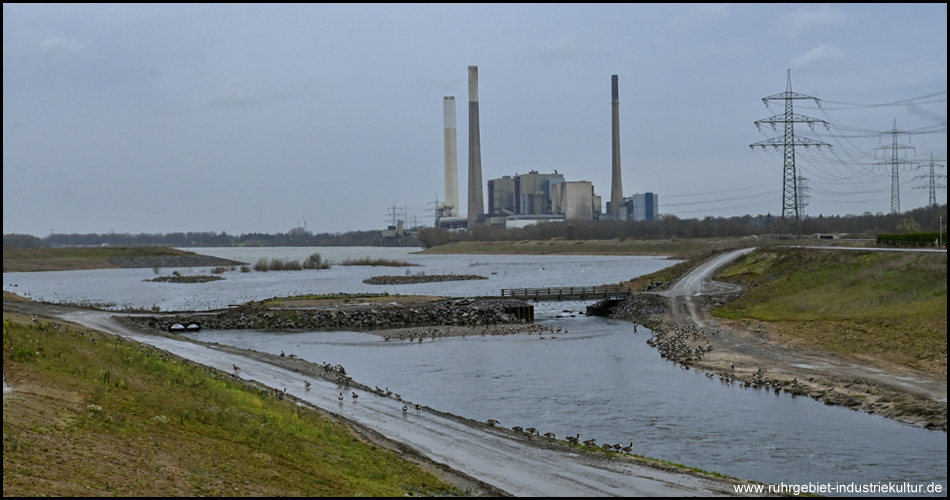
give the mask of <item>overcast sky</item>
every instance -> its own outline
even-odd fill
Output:
[[[785,92],[790,69],[792,91],[822,99],[820,109],[812,100],[794,100],[794,112],[829,122],[829,127],[796,125],[796,134],[833,147],[796,150],[798,170],[810,190],[805,215],[888,213],[891,202],[891,152],[899,152],[901,211],[927,205],[930,155],[938,162],[937,175],[947,174],[947,4],[484,5],[296,5],[87,5],[3,4],[3,232],[43,236],[54,233],[284,232],[301,225],[316,234],[385,228],[395,210],[431,227],[436,200],[444,200],[443,96],[456,96],[460,207],[466,214],[468,157],[468,66],[478,66],[483,181],[532,171],[562,173],[568,181],[590,181],[606,202],[611,195],[611,74],[619,75],[623,194],[658,193],[661,212],[689,218],[782,213],[783,150],[748,147],[782,134],[782,129],[757,128],[754,122],[784,113],[784,100],[764,105],[762,99]],[[937,188],[937,203],[947,203],[946,187]],[[892,147],[895,123],[899,148]],[[923,170],[909,161],[926,160]]]

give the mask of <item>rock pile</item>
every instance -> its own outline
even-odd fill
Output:
[[[418,326],[479,326],[493,324],[521,323],[517,316],[505,310],[525,305],[522,301],[504,300],[461,300],[440,302],[414,307],[376,307],[341,310],[325,309],[288,310],[240,308],[215,315],[183,315],[148,317],[131,317],[127,319],[135,326],[167,332],[175,324],[200,324],[203,329],[251,329],[260,330],[281,329],[330,330],[364,330]]]
[[[487,277],[476,275],[453,275],[418,275],[396,276],[376,276],[363,280],[364,283],[378,285],[392,285],[452,281],[457,281],[483,279],[488,279]]]

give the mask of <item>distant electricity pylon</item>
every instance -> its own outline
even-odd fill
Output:
[[[937,204],[936,197],[936,189],[939,187],[944,189],[947,185],[941,184],[937,185],[936,180],[937,176],[935,173],[935,163],[933,159],[933,154],[931,153],[929,168],[929,175],[925,176],[919,176],[916,178],[927,178],[929,186],[929,205],[933,206]],[[925,187],[921,186],[919,187],[915,187],[915,189],[922,189]],[[945,180],[945,176],[941,174],[940,177]]]
[[[391,226],[395,227],[398,225],[398,221],[401,220],[405,221],[406,219],[405,210],[401,214],[394,201],[392,208],[387,209],[387,220]]]
[[[786,92],[761,99],[768,108],[768,101],[779,100],[785,100],[784,113],[765,119],[756,121],[755,125],[761,129],[761,124],[770,124],[774,130],[778,123],[784,124],[784,136],[776,137],[750,145],[750,148],[772,146],[776,149],[781,145],[784,149],[783,190],[783,201],[782,216],[784,225],[790,225],[790,220],[794,221],[795,230],[799,238],[801,237],[800,221],[802,216],[800,203],[802,199],[798,193],[798,178],[795,162],[795,146],[810,147],[832,146],[829,144],[802,137],[796,137],[794,133],[794,123],[806,123],[813,130],[814,123],[821,123],[828,127],[828,122],[818,119],[793,113],[793,101],[797,99],[807,99],[814,100],[819,107],[821,101],[814,97],[792,92],[791,87],[790,70],[788,70],[787,87]]]
[[[897,143],[897,135],[904,134],[910,135],[910,132],[900,131],[896,129],[896,118],[892,130],[885,132],[881,132],[880,135],[888,134],[892,135],[892,144],[883,146],[877,148],[885,151],[890,150],[891,154],[891,158],[887,161],[875,163],[877,166],[882,164],[891,166],[891,213],[900,213],[899,165],[904,164],[914,163],[909,160],[898,160],[898,150],[914,149],[911,147]]]
[[[798,205],[801,217],[804,217],[804,209],[808,204],[809,197],[807,193],[808,193],[809,187],[807,183],[808,179],[799,175],[796,179],[797,183],[796,190],[798,198]]]

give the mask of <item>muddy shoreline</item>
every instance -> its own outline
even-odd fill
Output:
[[[810,397],[829,405],[842,406],[937,431],[947,432],[947,399],[946,378],[939,374],[931,374],[866,359],[848,358],[784,344],[769,334],[766,325],[749,322],[719,321],[709,314],[711,307],[725,298],[707,298],[664,297],[654,294],[639,294],[617,309],[613,316],[648,326],[655,333],[649,342],[662,356],[687,368],[705,372],[709,378],[751,390],[761,390],[794,397]],[[690,299],[702,317],[700,325],[689,315],[687,303]]]

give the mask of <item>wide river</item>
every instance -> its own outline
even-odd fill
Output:
[[[583,315],[587,302],[535,303],[535,322],[562,330],[554,335],[471,336],[412,342],[386,341],[379,337],[357,332],[316,332],[200,331],[192,338],[274,353],[286,352],[317,363],[343,364],[356,381],[400,393],[404,400],[478,420],[497,419],[505,426],[533,427],[562,437],[576,434],[605,443],[633,444],[636,453],[745,479],[785,485],[830,485],[842,488],[870,485],[894,488],[885,495],[917,496],[907,489],[940,487],[944,497],[947,486],[947,435],[805,398],[726,385],[661,358],[646,342],[652,332],[626,322]],[[314,252],[332,262],[361,257],[394,259],[420,264],[412,267],[374,267],[335,266],[327,270],[268,272],[225,272],[223,280],[200,284],[172,284],[145,281],[156,276],[151,269],[109,270],[4,274],[3,289],[44,301],[114,304],[114,309],[156,307],[163,311],[213,309],[257,299],[311,293],[354,293],[381,292],[456,297],[498,295],[500,288],[603,285],[652,272],[677,262],[649,257],[591,256],[417,255],[417,248],[331,247],[323,248],[199,248],[192,251],[252,263],[263,257],[303,260]],[[361,281],[373,275],[435,274],[477,274],[490,279],[388,286],[367,285]],[[208,268],[178,269],[181,274],[208,274]]]

